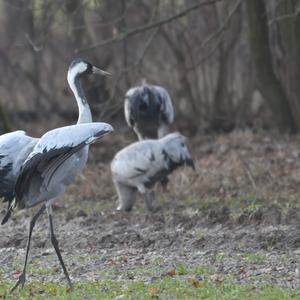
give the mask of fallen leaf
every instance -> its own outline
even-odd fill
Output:
[[[187,280],[194,288],[198,288],[202,287],[203,283],[200,281],[194,278],[188,278]]]
[[[106,261],[111,265],[117,265],[116,261],[110,258]]]
[[[210,276],[210,280],[215,283],[222,283],[224,280],[221,276],[217,274],[214,274]]]
[[[246,274],[246,272],[247,272],[245,267],[243,266],[242,265],[239,269],[239,274]]]
[[[153,287],[152,287],[148,289],[149,294],[151,298],[159,298],[159,292],[160,292],[159,288]]]
[[[57,203],[53,203],[52,206],[52,208],[55,210],[63,208],[62,207],[62,205],[56,202]]]
[[[167,276],[172,277],[176,276],[176,271],[177,270],[173,269],[161,275],[163,276]]]
[[[22,271],[21,270],[17,270],[13,275],[15,278],[19,278],[22,273]]]
[[[58,267],[53,267],[53,272],[56,273],[60,272],[60,268]]]

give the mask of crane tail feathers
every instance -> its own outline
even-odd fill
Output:
[[[1,223],[1,225],[4,225],[8,221],[10,217],[12,212],[12,208],[10,206],[8,210],[6,213],[6,214],[3,219]]]
[[[13,211],[16,206],[15,198],[11,199],[10,198],[8,205],[7,211],[2,221],[1,220],[1,225],[4,225],[9,219],[10,218]]]

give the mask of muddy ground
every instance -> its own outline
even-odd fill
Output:
[[[254,134],[248,130],[227,135],[197,137],[190,140],[190,147],[196,163],[197,173],[187,169],[179,170],[171,176],[168,191],[164,192],[158,186],[156,203],[158,210],[154,213],[147,213],[142,198],[138,199],[131,213],[116,212],[116,195],[110,178],[109,163],[114,153],[128,143],[126,136],[107,137],[93,147],[88,166],[83,174],[63,197],[54,211],[55,221],[55,228],[65,262],[74,281],[84,281],[110,279],[141,279],[147,282],[156,280],[167,274],[179,273],[183,275],[190,270],[197,269],[197,276],[221,281],[225,278],[231,278],[234,282],[247,283],[263,283],[294,288],[300,286],[300,207],[299,203],[300,177],[300,136],[283,137],[264,133]],[[21,269],[27,237],[27,222],[32,211],[17,211],[10,222],[0,228],[0,281],[14,282]],[[64,282],[64,277],[59,268],[59,264],[48,239],[48,225],[46,215],[39,220],[34,232],[29,270],[28,280]],[[0,211],[4,215],[4,204]]]

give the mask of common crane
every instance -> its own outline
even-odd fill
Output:
[[[35,145],[39,139],[28,136],[24,131],[19,130],[13,132],[7,133],[0,136],[0,198],[3,198],[3,202],[8,202],[8,208],[6,214],[1,223],[1,225],[5,224],[9,218],[11,213],[11,204],[14,198],[15,194],[15,185],[18,174],[19,175],[21,167],[24,162]]]
[[[153,187],[157,181],[161,181],[166,176],[182,165],[186,165],[195,169],[194,164],[186,143],[186,137],[177,132],[166,135],[162,139],[154,140],[145,140],[134,143],[124,148],[116,154],[111,163],[111,169],[113,181],[118,195],[118,199],[119,203],[118,210],[130,211],[132,209],[137,191],[145,195],[144,199],[148,210],[153,211],[153,206],[154,194]]]
[[[160,86],[144,84],[140,86],[130,88],[125,95],[124,108],[125,118],[128,126],[132,127],[137,135],[139,140],[160,138],[166,135],[169,131],[169,125],[174,121],[174,111],[171,98],[166,89]]]
[[[34,227],[37,220],[45,210],[47,210],[50,228],[50,239],[57,255],[68,283],[72,289],[71,281],[60,252],[57,240],[54,233],[52,215],[52,204],[57,201],[59,196],[63,194],[67,186],[73,182],[75,178],[83,169],[86,164],[88,156],[89,145],[105,135],[113,131],[112,125],[104,123],[93,123],[90,108],[81,86],[80,79],[82,76],[96,73],[104,75],[109,74],[81,59],[76,59],[70,65],[67,78],[70,87],[73,92],[76,99],[79,111],[79,117],[76,125],[67,126],[55,129],[48,132],[39,139],[26,159],[23,163],[17,176],[14,191],[15,198],[10,203],[7,215],[4,219],[5,223],[9,218],[14,208],[25,209],[41,204],[42,205],[30,221],[28,240],[27,242],[25,260],[23,270],[18,280],[11,291],[14,291],[19,285],[24,286],[26,279],[26,269],[32,233]],[[11,164],[18,164],[14,160]]]

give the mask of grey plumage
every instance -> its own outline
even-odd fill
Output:
[[[51,200],[57,198],[82,170],[86,163],[87,159],[88,145],[98,139],[109,133],[113,130],[109,124],[103,123],[86,123],[63,127],[47,132],[38,142],[23,165],[15,186],[16,200],[15,205],[22,209],[31,207],[47,199]]]
[[[32,150],[38,140],[29,136],[22,130],[17,131],[1,135],[0,138],[0,198],[3,198],[3,202],[8,202],[8,206],[6,214],[1,223],[1,225],[5,224],[9,218],[11,213],[11,203],[14,198],[15,194],[15,186],[18,175],[19,176],[21,167],[28,155]]]
[[[145,84],[145,85],[134,87],[128,90],[125,96],[124,107],[125,118],[128,125],[133,128],[139,139],[140,140],[149,138],[151,139],[160,138],[167,134],[169,130],[169,125],[174,121],[174,111],[171,98],[168,92],[162,87],[154,85],[149,85]]]
[[[152,189],[156,182],[160,181],[179,167],[185,165],[194,168],[193,160],[187,146],[185,137],[178,133],[171,133],[160,139],[156,140],[145,140],[134,143],[126,147],[117,153],[111,163],[111,170],[114,184],[118,194],[119,210],[131,210],[134,202],[136,190],[145,195],[145,199],[146,205],[149,210],[153,209],[152,204],[154,196]]]
[[[87,162],[88,156],[89,145],[107,134],[113,131],[112,125],[104,123],[93,123],[90,108],[86,99],[80,83],[80,78],[85,75],[96,73],[107,75],[108,73],[97,68],[84,60],[76,59],[71,64],[68,71],[68,83],[75,96],[79,111],[78,121],[76,125],[66,126],[49,131],[36,141],[34,146],[23,162],[16,178],[14,191],[15,195],[15,200],[10,202],[9,209],[4,221],[6,222],[14,208],[29,208],[41,203],[41,207],[31,220],[30,225],[24,265],[23,271],[20,276],[12,291],[16,289],[19,285],[23,286],[25,282],[27,262],[32,233],[35,223],[42,213],[47,210],[50,228],[50,239],[57,255],[68,283],[72,288],[72,284],[62,258],[54,232],[52,214],[52,205],[63,193],[68,185],[72,183],[77,175],[80,174]]]

